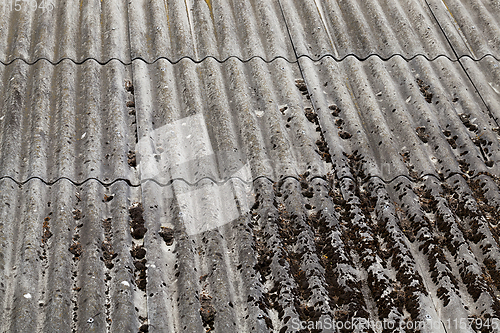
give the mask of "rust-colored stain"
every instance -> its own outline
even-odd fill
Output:
[[[209,9],[212,20],[214,22],[213,8],[211,2],[211,0],[205,0],[206,3]]]

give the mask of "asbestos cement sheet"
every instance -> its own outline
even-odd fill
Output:
[[[95,0],[87,1],[69,0],[65,1],[45,0],[1,0],[0,5],[0,63],[7,64],[19,59],[31,64],[43,59],[55,64],[64,59],[68,59],[75,63],[82,63],[88,59],[92,59],[102,64],[106,63],[113,59],[119,60],[123,63],[130,63],[130,56],[127,7],[127,1],[123,0],[111,1],[103,1]]]
[[[50,184],[63,177],[79,184],[89,178],[97,179],[104,183],[109,183],[117,179],[123,179],[138,184],[137,173],[132,160],[136,142],[136,131],[133,94],[126,86],[131,83],[130,66],[126,66],[115,60],[103,66],[92,59],[78,66],[68,59],[54,65],[44,59],[30,66],[23,61],[18,60],[9,65],[0,65],[0,129],[0,177],[8,177],[20,183],[36,177]]]
[[[386,60],[396,54],[410,60],[416,56],[423,56],[430,60],[442,56],[452,59],[456,58],[439,25],[423,0],[398,1],[394,0],[344,0],[340,1],[332,0],[306,0],[302,1],[280,0],[293,43],[298,56],[306,56],[312,59],[316,60],[328,55],[339,61],[350,55],[362,60],[372,55]]]
[[[430,0],[426,0],[433,14],[439,23],[456,53],[459,57],[464,56],[477,60],[489,55],[494,56],[498,61],[500,58],[500,2],[496,0]]]
[[[267,1],[262,0],[240,1],[227,0],[217,1],[208,0],[204,1],[180,0],[150,1],[141,0],[129,2],[129,10],[131,51],[133,60],[139,58],[149,63],[153,62],[160,58],[167,59],[174,64],[183,58],[189,58],[195,61],[201,61],[207,57],[211,57],[221,61],[231,57],[246,61],[254,57],[258,57],[267,61],[278,57],[293,61],[295,57],[278,1],[277,0]]]

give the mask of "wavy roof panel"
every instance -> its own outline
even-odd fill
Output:
[[[487,55],[493,55],[498,60],[500,56],[500,4],[496,1],[448,0],[442,1],[428,0],[429,6],[453,47],[458,56],[466,56],[476,59],[480,59]]]
[[[3,1],[0,5],[0,62],[4,64],[10,63],[16,59],[22,59],[29,64],[44,58],[54,64],[59,62],[63,59],[69,59],[77,64],[92,58],[102,64],[112,59],[117,59],[124,63],[130,63],[130,48],[128,26],[127,1],[78,1],[74,0],[62,1],[38,0],[40,1]]]
[[[338,158],[334,169],[340,174],[346,161],[342,154],[351,154],[355,151],[366,159],[366,176],[381,176],[385,181],[401,175],[416,177],[429,174],[446,177],[463,170],[460,164],[466,161],[472,173],[486,172],[499,175],[498,156],[500,149],[498,142],[498,115],[496,106],[500,99],[491,86],[481,86],[478,93],[475,84],[470,82],[467,75],[475,78],[482,82],[499,82],[494,72],[482,71],[487,64],[485,58],[484,64],[471,62],[466,74],[458,63],[442,58],[430,62],[420,56],[408,62],[398,56],[386,61],[374,57],[362,62],[351,56],[339,64],[328,56],[317,63],[303,58],[300,62],[319,121],[332,155]]]
[[[375,1],[346,0],[340,1],[329,0],[323,1],[312,0],[300,1],[281,1],[294,46],[298,56],[306,56],[316,60],[328,54],[339,61],[349,55],[353,55],[362,60],[372,55],[387,59],[394,55],[399,55],[407,59],[422,55],[429,59],[433,59],[439,56],[445,56],[452,60],[456,58],[443,33],[424,1],[414,0],[402,2],[393,0]]]
[[[135,133],[136,129],[133,102],[133,94],[126,90],[127,81],[131,84],[130,66],[126,66],[117,61],[112,61],[102,66],[92,59],[78,66],[69,60],[65,60],[56,65],[42,59],[31,66],[19,59],[8,66],[0,65],[0,94],[2,101],[0,112],[2,131],[0,135],[0,177],[9,177],[18,182],[24,182],[31,178],[36,177],[50,184],[63,177],[79,184],[90,177],[108,184],[116,179],[124,179],[137,184],[137,173],[128,163],[127,153],[134,150],[136,141]]]
[[[93,330],[104,331],[137,331],[142,324],[137,315],[146,316],[144,307],[139,300],[144,299],[144,292],[137,287],[139,275],[130,252],[134,245],[130,230],[129,219],[135,203],[141,201],[138,189],[119,181],[106,188],[93,179],[78,187],[64,178],[50,187],[36,178],[20,186],[11,179],[1,179],[0,243],[1,248],[0,265],[0,287],[2,330],[10,332],[72,332]]]
[[[463,332],[454,322],[475,319],[470,331],[482,331],[478,326],[500,316],[500,168],[500,71],[497,51],[498,1],[307,1],[172,1],[60,2],[50,11],[10,10],[7,5],[0,6],[0,332],[209,332],[296,332],[303,324],[359,321],[425,324],[421,332]]]
[[[134,78],[137,85],[136,91],[138,128],[138,167],[142,181],[150,179],[166,186],[173,179],[182,179],[189,183],[194,183],[204,178],[210,178],[216,181],[224,181],[236,175],[249,183],[257,177],[264,176],[276,179],[285,176],[295,176],[308,170],[315,174],[325,174],[326,167],[317,152],[315,142],[320,139],[320,135],[304,114],[304,107],[312,108],[310,102],[303,93],[306,88],[297,65],[278,59],[268,64],[259,58],[243,63],[236,59],[230,59],[222,64],[213,59],[208,59],[198,64],[187,58],[174,65],[165,60],[160,60],[151,65],[141,62],[134,63]]]
[[[209,56],[221,61],[230,57],[234,57],[244,61],[254,57],[259,57],[267,61],[280,57],[292,61],[295,57],[278,1],[264,1],[260,0],[244,1],[189,1],[131,1],[129,11],[131,48],[132,58],[140,58],[150,63],[159,58],[165,58],[172,62],[177,62],[181,59],[187,57],[199,62]]]

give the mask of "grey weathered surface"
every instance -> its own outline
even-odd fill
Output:
[[[150,66],[140,61],[134,63],[134,79],[137,85],[136,93],[137,105],[139,168],[142,180],[154,179],[161,184],[167,184],[172,179],[183,179],[190,184],[207,177],[217,181],[237,176],[248,182],[260,176],[266,176],[275,179],[285,176],[295,176],[305,171],[309,167],[314,174],[325,174],[326,169],[318,154],[314,152],[316,141],[320,136],[304,114],[304,107],[311,107],[310,103],[298,89],[295,80],[302,80],[298,66],[279,59],[268,64],[259,58],[244,63],[232,58],[221,64],[210,58],[198,64],[186,58],[174,66],[162,59]]]
[[[129,9],[129,23],[132,58],[140,58],[149,63],[153,62],[159,58],[165,58],[173,62],[177,62],[183,58],[188,57],[199,62],[209,56],[222,62],[231,56],[244,61],[254,57],[258,57],[270,61],[279,56],[293,62],[295,57],[280,8],[277,0],[266,1],[262,0],[240,1],[229,0],[217,1],[195,1],[191,0],[181,1],[152,1],[140,0],[130,2]]]
[[[128,208],[140,199],[139,190],[119,181],[107,188],[92,179],[79,187],[64,179],[50,186],[35,178],[20,186],[10,179],[2,179],[1,183],[2,197],[0,233],[1,259],[1,281],[0,295],[2,310],[1,332],[53,332],[90,331],[87,319],[99,313],[95,318],[94,330],[106,332],[106,325],[113,331],[137,331],[139,323],[135,309],[134,294],[137,289],[134,284],[133,264],[130,252],[132,241],[130,233]],[[111,262],[114,266],[109,270],[104,263],[105,252],[118,254]],[[105,195],[113,196],[113,200],[105,201]],[[110,229],[103,227],[109,218]],[[103,247],[106,242],[111,247]],[[123,285],[126,280],[129,286]]]
[[[455,58],[453,52],[447,43],[444,35],[423,0],[413,0],[402,2],[394,0],[345,0],[341,1],[327,0],[323,1],[313,0],[298,1],[288,0],[282,0],[283,10],[289,26],[292,39],[298,55],[306,55],[315,60],[329,54],[339,61],[350,54],[362,59],[374,54],[385,59],[397,54],[409,59],[421,54],[428,59],[433,59],[439,56],[445,56],[451,59]]]
[[[498,1],[445,0],[379,1],[190,1],[170,0],[119,2],[62,2],[50,13],[0,10],[0,273],[0,332],[295,332],[299,321],[351,320],[422,321],[434,324],[420,332],[480,332],[453,325],[456,318],[500,318],[500,127],[500,74],[498,50]]]
[[[2,101],[0,108],[0,125],[2,129],[0,136],[0,173],[2,177],[10,177],[19,183],[35,177],[50,183],[64,177],[78,184],[89,178],[95,178],[107,184],[117,179],[126,179],[137,185],[136,171],[127,164],[127,155],[129,151],[134,150],[136,141],[134,108],[127,106],[127,102],[133,101],[133,95],[126,91],[126,82],[131,80],[130,66],[126,66],[117,61],[112,61],[103,66],[90,59],[79,66],[67,59],[55,66],[42,59],[32,66],[18,60],[7,66],[0,65],[0,94]]]
[[[421,57],[408,62],[398,56],[386,62],[374,57],[362,62],[350,56],[339,64],[329,58],[316,62],[306,59],[299,60],[309,84],[312,98],[331,153],[339,158],[336,169],[341,176],[342,153],[351,154],[355,151],[364,157],[367,176],[378,176],[387,181],[401,175],[409,176],[413,179],[428,174],[446,178],[455,172],[473,175],[483,171],[499,176],[498,162],[499,148],[496,106],[500,96],[484,85],[495,81],[495,73],[479,69],[486,66],[486,61],[472,64],[468,71],[481,82],[480,92],[489,102],[490,113],[459,65],[443,57],[430,62]],[[482,144],[477,140],[486,140]]]
[[[429,5],[456,51],[459,56],[468,56],[474,59],[480,59],[487,55],[492,55],[499,59],[500,55],[500,4],[498,1],[450,0],[443,1],[439,0],[427,0]]]
[[[130,50],[128,26],[127,1],[123,0],[109,1],[101,1],[97,0],[83,1],[72,0],[64,1],[43,1],[38,0],[37,4],[47,8],[33,10],[34,1],[18,1],[19,7],[15,7],[16,1],[11,1],[12,7],[9,7],[9,1],[3,1],[0,5],[0,62],[4,64],[10,63],[16,59],[22,59],[28,63],[33,63],[40,59],[46,59],[54,64],[66,59],[79,63],[91,58],[101,63],[105,63],[112,59],[117,59],[124,63],[130,63]],[[53,4],[53,10],[48,10],[49,3]]]

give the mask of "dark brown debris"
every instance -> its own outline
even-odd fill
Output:
[[[457,136],[455,136],[451,138],[447,138],[447,141],[454,150],[455,148],[456,150],[457,146],[456,140]]]
[[[329,108],[331,111],[332,116],[337,117],[338,117],[341,111],[341,109],[336,105],[330,105]]]
[[[72,211],[73,215],[73,218],[76,220],[80,220],[82,218],[82,214],[81,210],[77,209],[76,209]]]
[[[79,259],[82,253],[82,247],[80,243],[79,242],[75,242],[70,246],[68,250],[74,255],[74,260]]]
[[[214,329],[214,321],[216,313],[216,312],[215,308],[211,305],[211,301],[212,297],[203,293],[202,293],[200,301],[201,308],[200,309],[200,313],[204,325],[209,327],[210,331]]]
[[[43,225],[43,229],[42,242],[43,244],[47,242],[49,238],[51,238],[53,235],[50,230],[49,221],[50,221],[50,217],[46,217],[44,220]]]
[[[135,270],[141,271],[146,269],[146,265],[145,265],[147,261],[144,259],[145,260],[140,260],[134,261],[134,267],[137,269]]]
[[[125,82],[125,89],[132,94],[134,94],[134,87],[131,81],[127,80]]]
[[[129,151],[127,155],[127,161],[130,167],[135,167],[137,166],[136,157],[136,152],[134,151]]]
[[[424,97],[427,103],[432,103],[433,94],[430,91],[430,86],[425,84],[422,79],[417,78],[417,80],[416,80],[420,89],[420,91]]]
[[[477,132],[479,129],[479,127],[475,124],[472,123],[469,119],[470,119],[470,115],[468,114],[459,114],[460,119],[464,125],[469,130],[473,132]]]
[[[145,221],[143,217],[143,208],[141,203],[134,203],[130,209],[129,207],[129,215],[131,218],[130,225],[132,229],[131,233],[133,238],[136,239],[142,239],[147,231],[148,230],[144,227]]]
[[[147,270],[146,266],[147,260],[145,259],[146,251],[143,245],[134,245],[131,251],[131,255],[134,259],[135,272],[134,274],[136,279],[135,281],[138,288],[146,293],[147,282],[146,274]],[[134,239],[142,239],[147,231],[148,230],[144,227],[145,221],[143,217],[143,212],[144,210],[141,203],[134,203],[129,209],[129,215],[131,219],[130,223],[131,229],[131,234]]]
[[[145,292],[147,283],[146,278],[146,272],[147,268],[146,266],[147,260],[145,259],[146,251],[143,245],[135,245],[131,251],[130,250],[131,256],[135,259],[134,261],[135,273],[136,281],[135,281],[138,288]]]
[[[144,249],[143,245],[137,245],[139,246],[134,246],[131,252],[132,257],[136,258],[137,259],[142,259],[144,258],[146,254],[146,250]]]
[[[295,82],[296,86],[300,92],[304,95],[306,95],[308,92],[307,86],[303,79],[296,79]]]
[[[174,231],[172,228],[166,227],[161,227],[161,231],[159,231],[159,235],[162,237],[165,242],[167,246],[171,246],[173,244],[174,238]]]
[[[112,261],[118,254],[113,251],[112,244],[106,241],[103,241],[101,247],[102,252],[103,250],[103,258],[105,265],[108,269],[113,269],[114,265]]]
[[[319,150],[322,159],[328,163],[332,163],[331,154],[330,156],[329,149],[326,142],[324,140],[323,135],[321,135],[321,138],[316,141],[316,144]]]
[[[116,258],[118,254],[114,252],[112,244],[112,226],[111,222],[112,222],[111,218],[107,218],[102,221],[102,225],[104,230],[105,238],[101,245],[101,250],[103,251],[103,255],[102,260],[104,261],[105,265],[108,269],[113,269],[114,265],[112,261]]]
[[[429,135],[425,133],[426,129],[424,126],[421,126],[416,128],[416,132],[418,136],[423,143],[427,143],[428,141]]]
[[[143,260],[136,260],[134,261],[135,273],[136,280],[135,280],[137,287],[141,290],[145,292],[146,290],[147,285],[146,274],[147,267],[146,266],[147,260],[145,259],[141,259]]]
[[[114,196],[114,194],[108,195],[105,194],[103,200],[103,202],[108,202],[112,200],[113,200]]]
[[[317,121],[317,115],[312,108],[308,107],[304,109],[306,118],[312,123],[316,123]]]
[[[338,133],[341,138],[345,140],[351,138],[352,136],[351,134],[345,131],[339,131]]]
[[[145,270],[141,270],[139,274],[139,278],[136,282],[137,287],[141,290],[145,292],[146,292],[147,283],[146,280],[146,275]]]

